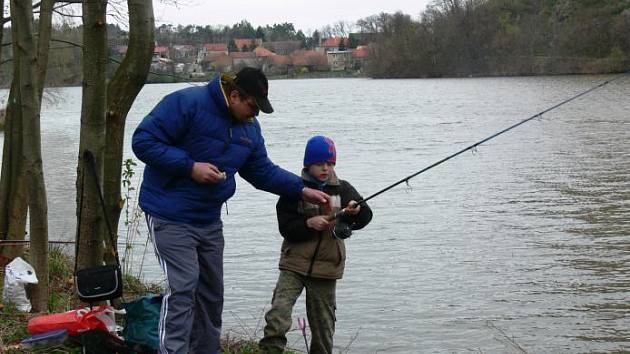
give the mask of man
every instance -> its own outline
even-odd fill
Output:
[[[234,176],[237,172],[256,188],[289,198],[300,199],[321,204],[330,203],[330,197],[321,191],[304,187],[301,178],[277,166],[269,160],[256,116],[259,112],[272,113],[273,109],[268,99],[268,81],[259,69],[244,68],[233,78],[227,75],[219,75],[206,86],[186,88],[167,95],[140,124],[134,133],[132,145],[135,155],[146,164],[139,203],[145,214],[157,257],[166,277],[166,292],[162,304],[159,327],[160,353],[218,353],[220,344],[221,316],[223,305],[223,239],[220,207],[234,194],[236,185]]]

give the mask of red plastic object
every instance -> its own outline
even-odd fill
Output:
[[[61,329],[67,330],[70,336],[74,336],[82,332],[95,329],[99,329],[108,332],[116,325],[110,314],[114,311],[111,306],[104,305],[94,307],[91,309],[79,309],[61,313],[38,316],[31,319],[28,323],[28,331],[32,334],[38,334]]]

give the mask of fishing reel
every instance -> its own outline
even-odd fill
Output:
[[[334,227],[332,231],[332,233],[335,238],[343,240],[349,238],[352,234],[352,230],[348,224],[342,222],[338,222]]]

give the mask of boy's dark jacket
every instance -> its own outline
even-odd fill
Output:
[[[338,279],[342,278],[345,265],[346,254],[344,241],[334,237],[331,230],[318,231],[308,227],[306,221],[310,217],[327,214],[322,206],[299,200],[281,197],[276,206],[280,234],[284,237],[279,265],[279,269],[296,272],[303,275],[327,279]],[[349,201],[363,199],[348,181],[339,180],[333,172],[327,184],[322,188],[312,181],[311,177],[303,170],[302,176],[305,186],[322,190],[331,196],[333,200],[333,211],[336,211],[347,205]],[[354,216],[344,215],[335,222],[345,222],[354,230],[361,229],[371,221],[372,212],[367,204],[363,204],[358,214]]]

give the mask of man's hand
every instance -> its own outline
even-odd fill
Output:
[[[331,201],[331,197],[327,194],[321,191],[306,187],[302,191],[302,196],[305,201],[316,204],[326,205],[330,208]]]
[[[360,209],[360,205],[358,205],[356,201],[353,200],[348,203],[348,205],[344,209],[344,213],[348,215],[356,215],[359,213]]]
[[[225,172],[221,172],[217,167],[209,163],[201,162],[195,162],[191,174],[191,178],[197,182],[203,184],[214,183],[218,183],[223,181],[227,178]]]
[[[308,219],[307,220],[307,226],[318,231],[323,231],[329,228],[330,228],[331,224],[326,218],[326,216],[321,215],[319,216],[312,217]]]

